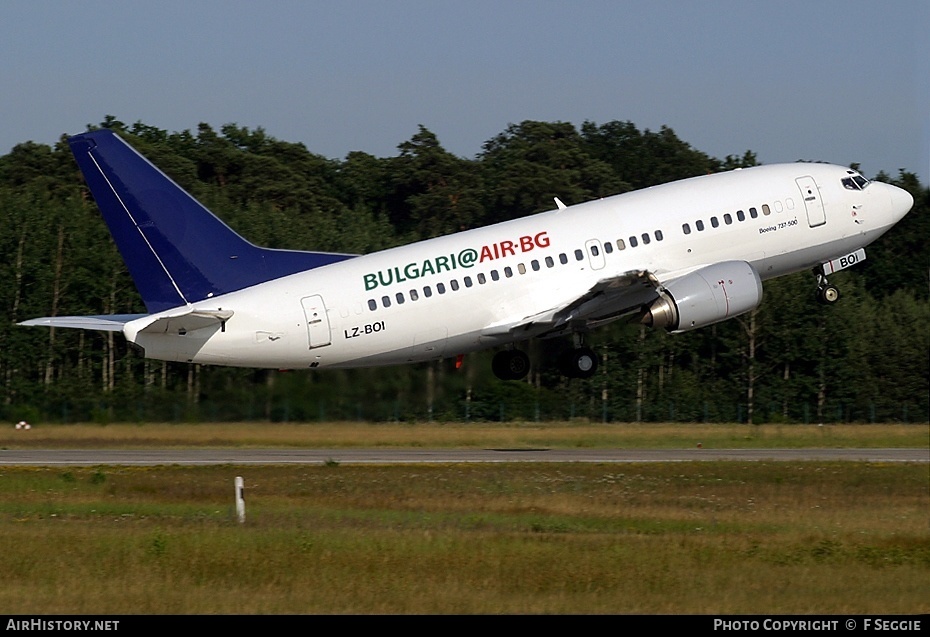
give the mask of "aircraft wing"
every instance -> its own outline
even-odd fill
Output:
[[[620,275],[599,280],[596,284],[579,296],[563,301],[544,311],[517,321],[508,321],[492,325],[482,330],[482,334],[487,336],[527,334],[539,337],[556,336],[568,330],[589,329],[614,320],[649,303],[657,297],[657,288],[661,285],[654,275],[647,271],[630,271]]]

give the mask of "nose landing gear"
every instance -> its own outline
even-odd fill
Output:
[[[840,297],[840,292],[837,287],[829,283],[821,265],[813,270],[817,280],[816,298],[819,302],[826,305],[831,305],[836,303]]]

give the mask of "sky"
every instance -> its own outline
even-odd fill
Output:
[[[863,1],[581,0],[324,0],[157,0],[8,0],[0,8],[0,156],[22,141],[53,144],[64,134],[76,134],[109,114],[129,124],[137,121],[173,132],[234,123],[289,142],[301,142],[312,152],[338,160],[355,150],[386,158],[425,125],[447,151],[468,159],[478,156],[484,143],[514,124],[531,120],[572,123],[630,121],[641,130],[668,127],[694,148],[719,159],[752,151],[763,164],[804,160],[860,165],[865,176],[908,170],[930,186],[930,4],[924,0]]]

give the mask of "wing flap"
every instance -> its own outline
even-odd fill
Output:
[[[660,283],[649,271],[630,271],[620,275],[601,279],[581,295],[563,301],[546,310],[516,321],[508,320],[487,326],[482,332],[483,337],[522,333],[531,336],[553,335],[567,329],[585,329],[608,322],[637,309],[655,298]]]

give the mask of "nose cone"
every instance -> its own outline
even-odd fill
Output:
[[[908,191],[898,187],[891,186],[892,213],[897,221],[902,218],[913,208],[914,201],[913,197]]]
[[[906,190],[896,186],[882,182],[872,182],[868,189],[874,193],[876,206],[874,210],[882,218],[881,226],[889,227],[900,221],[911,209],[914,203],[913,196]]]

